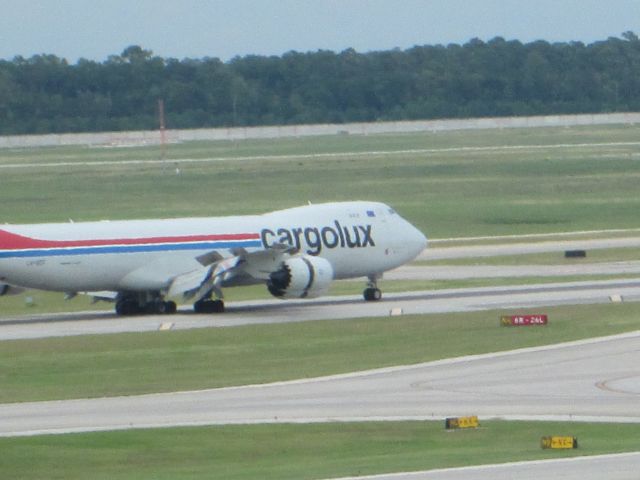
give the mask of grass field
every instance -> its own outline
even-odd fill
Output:
[[[267,425],[164,429],[0,439],[0,468],[3,478],[20,479],[107,479],[111,480],[146,479],[216,479],[233,480],[256,479],[293,480],[316,479],[401,471],[409,471],[525,460],[564,458],[570,456],[632,451],[637,448],[638,428],[634,425],[614,425],[544,422],[540,423],[488,421],[481,423],[481,428],[473,431],[445,432],[443,422],[395,422],[299,425]],[[570,451],[550,451],[540,449],[540,438],[547,435],[569,435],[578,437],[579,449]]]

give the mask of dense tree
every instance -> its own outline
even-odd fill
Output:
[[[640,38],[630,30],[620,36],[588,45],[579,42],[553,43],[538,41],[526,44],[497,37],[487,42],[475,38],[463,45],[416,46],[410,49],[363,53],[348,49],[342,52],[322,51],[303,53],[293,51],[280,56],[253,56],[237,57],[225,63],[216,58],[190,59],[165,59],[135,45],[101,63],[83,59],[72,65],[54,55],[40,55],[0,62],[0,134],[143,129],[157,128],[156,110],[158,99],[164,98],[169,128],[182,128],[392,120],[455,117],[625,111],[640,110]]]

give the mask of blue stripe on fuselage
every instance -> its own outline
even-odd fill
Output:
[[[0,251],[0,258],[26,258],[35,257],[68,256],[106,254],[141,253],[169,251],[206,250],[220,249],[262,247],[262,242],[258,240],[242,241],[204,242],[189,243],[137,245],[122,245],[87,247],[79,247],[40,249],[10,250]]]

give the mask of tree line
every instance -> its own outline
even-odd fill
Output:
[[[475,39],[463,44],[436,45],[362,53],[349,49],[338,53],[323,50],[305,53],[292,51],[280,56],[243,56],[224,62],[216,58],[188,59],[162,58],[139,46],[132,46],[102,62],[80,59],[74,65],[54,55],[44,55],[0,61],[0,134],[17,134],[157,129],[158,125],[157,107],[159,98],[165,103],[167,128],[189,128],[291,124],[360,122],[467,117],[640,111],[640,41],[634,32],[625,32],[620,37],[587,44],[579,42],[560,43],[507,41],[499,36],[487,42]]]

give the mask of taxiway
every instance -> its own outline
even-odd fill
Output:
[[[519,480],[537,480],[545,478],[561,478],[565,480],[605,479],[610,480],[637,480],[640,466],[640,452],[568,458],[562,459],[511,463],[435,470],[429,471],[354,477],[345,477],[332,480],[466,480],[470,478],[477,480],[511,480],[515,478]]]

